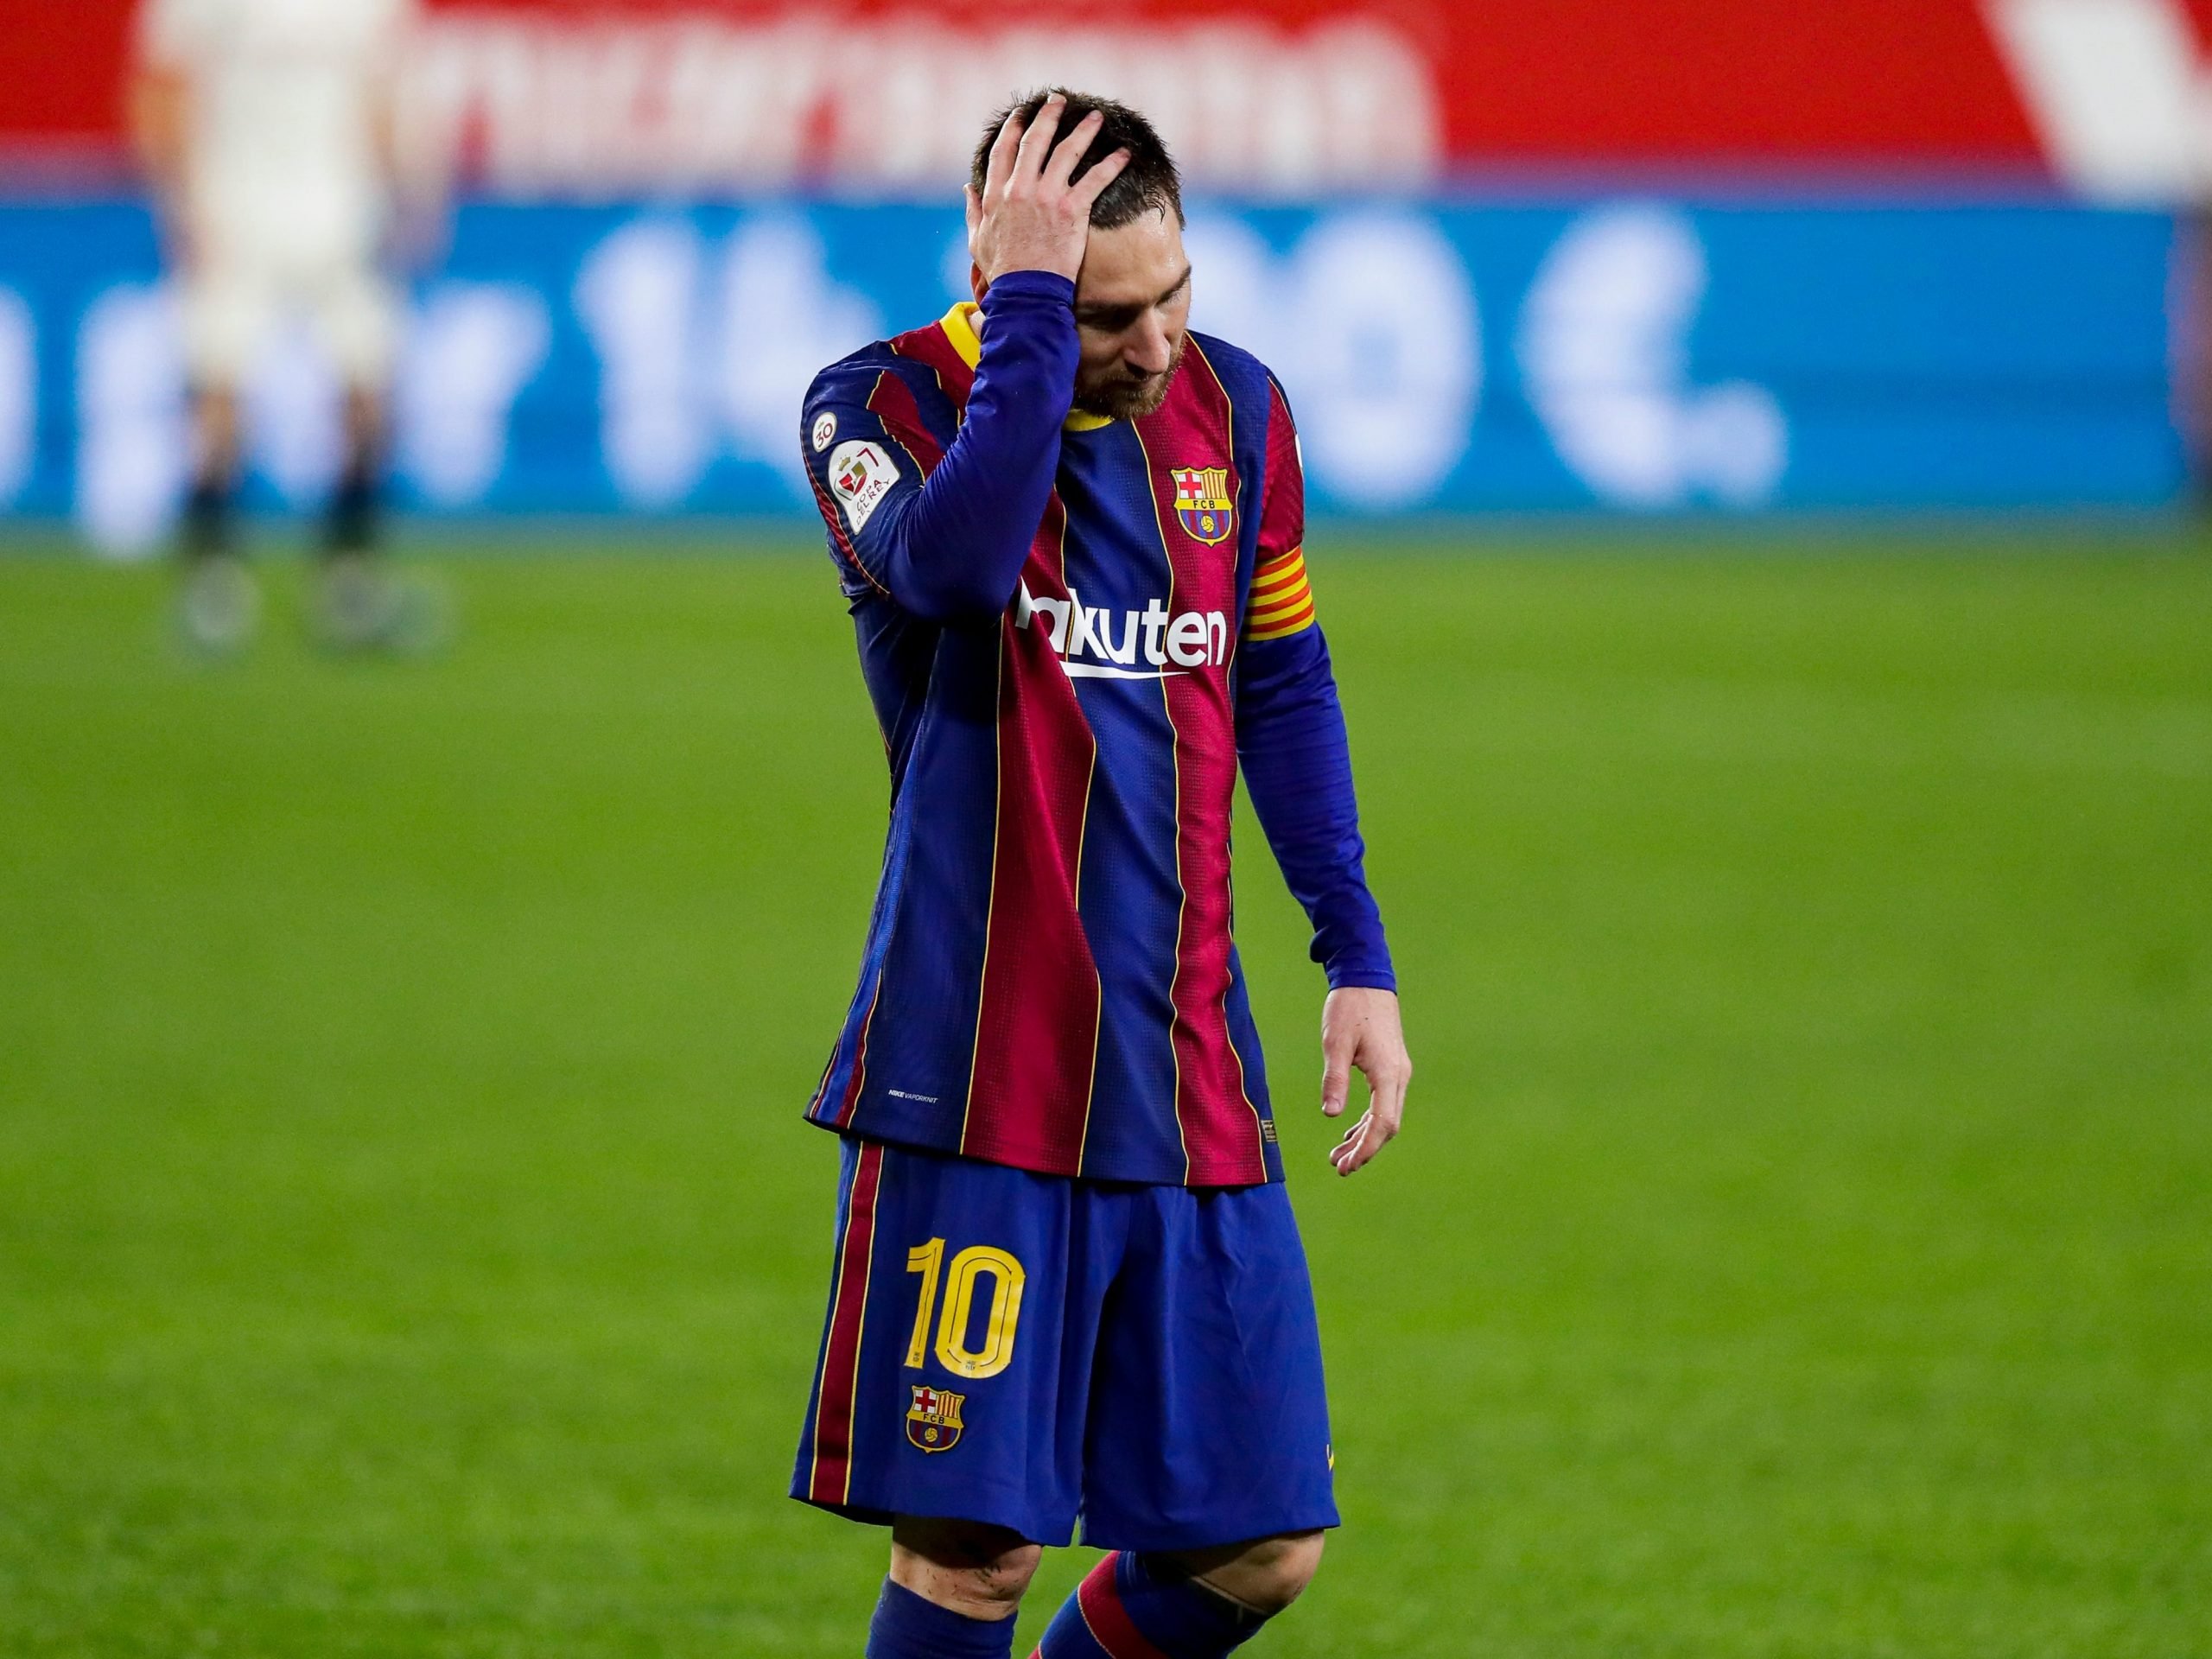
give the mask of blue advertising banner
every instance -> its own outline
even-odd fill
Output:
[[[2171,412],[2168,302],[2177,229],[2169,215],[2057,206],[1716,206],[1635,198],[1573,202],[1378,202],[1301,209],[1193,206],[1194,325],[1245,344],[1274,365],[1297,408],[1317,511],[1380,516],[1508,511],[1719,511],[2155,507],[2180,499],[2186,470]],[[435,270],[413,281],[397,400],[397,487],[412,507],[438,513],[808,513],[795,410],[814,371],[866,340],[930,321],[967,289],[967,262],[957,209],[777,202],[676,207],[464,205]],[[95,544],[120,551],[152,545],[173,513],[187,457],[175,300],[143,207],[119,201],[0,205],[0,505],[18,514],[74,517]],[[303,327],[270,337],[248,390],[255,493],[267,504],[317,500],[336,464],[337,415],[330,373]]]

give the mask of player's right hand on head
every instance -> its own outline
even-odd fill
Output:
[[[1018,114],[1005,122],[991,148],[981,195],[971,184],[965,194],[970,254],[987,283],[1014,270],[1044,270],[1075,281],[1086,248],[1091,205],[1130,160],[1128,149],[1118,149],[1091,168],[1077,183],[1070,181],[1103,118],[1094,111],[1053,144],[1065,100],[1057,95],[1046,100],[1026,130]]]

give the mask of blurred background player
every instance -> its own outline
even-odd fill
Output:
[[[233,650],[250,639],[258,615],[258,592],[238,552],[232,512],[242,469],[241,388],[276,327],[297,315],[310,322],[343,387],[344,459],[327,508],[315,612],[325,640],[348,648],[398,643],[428,597],[373,563],[391,384],[398,335],[398,300],[378,264],[397,199],[393,91],[397,59],[415,13],[414,0],[147,0],[138,20],[138,61],[130,99],[134,136],[158,201],[167,257],[181,283],[194,437],[192,480],[181,527],[180,619],[188,639],[203,649]]]

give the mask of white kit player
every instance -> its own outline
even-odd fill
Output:
[[[397,178],[392,100],[397,60],[414,19],[414,0],[145,0],[132,100],[133,126],[162,213],[167,251],[181,280],[196,451],[181,533],[186,567],[181,617],[188,637],[207,648],[233,648],[251,635],[258,606],[255,588],[236,550],[231,518],[241,456],[239,389],[275,328],[295,315],[310,323],[345,386],[343,469],[329,505],[321,597],[322,626],[333,644],[384,645],[406,622],[410,594],[372,563],[390,385],[398,331],[397,299],[378,264],[395,213]]]

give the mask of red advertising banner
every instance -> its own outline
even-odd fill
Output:
[[[1056,79],[1125,96],[1153,112],[1203,185],[1291,194],[1503,171],[1724,171],[1738,175],[1976,175],[2053,181],[2094,196],[2158,200],[2189,194],[2212,167],[2198,108],[2212,0],[1856,0],[1824,7],[1777,8],[1764,0],[1553,0],[1542,6],[1473,6],[1441,0],[1130,0],[1109,12],[1076,11],[1049,0],[858,0],[823,6],[738,0],[433,0],[405,88],[409,133],[424,158],[456,165],[501,194],[586,195],[646,189],[741,190],[797,184],[870,194],[938,193],[957,175],[981,114],[1014,89]],[[134,0],[0,0],[0,144],[10,156],[120,157],[120,113]]]

